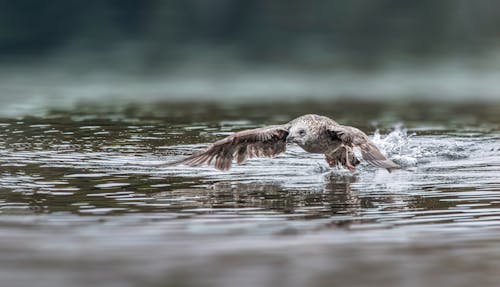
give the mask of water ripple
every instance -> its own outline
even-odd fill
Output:
[[[274,159],[253,159],[224,173],[209,167],[161,166],[205,147],[211,142],[238,130],[256,127],[260,124],[287,120],[287,113],[273,116],[257,107],[253,113],[236,112],[233,108],[221,112],[220,118],[212,118],[216,113],[190,107],[188,115],[182,120],[171,115],[177,112],[167,108],[160,118],[149,116],[131,107],[126,116],[114,115],[103,118],[98,115],[81,113],[43,118],[4,119],[0,125],[0,229],[3,235],[0,240],[4,253],[0,265],[7,266],[20,255],[40,256],[39,262],[54,262],[70,275],[75,269],[66,263],[78,258],[103,270],[117,264],[124,268],[141,269],[145,267],[158,276],[180,264],[175,258],[179,258],[191,269],[201,272],[224,269],[242,271],[224,256],[229,254],[233,259],[274,268],[280,265],[267,265],[258,260],[269,257],[272,262],[288,262],[298,271],[310,265],[319,270],[324,266],[336,268],[341,260],[347,269],[339,268],[342,275],[356,265],[349,261],[367,262],[373,268],[385,264],[379,272],[401,268],[410,262],[417,267],[427,265],[418,257],[428,253],[435,266],[445,266],[465,254],[476,254],[496,268],[500,217],[500,149],[498,145],[500,133],[496,124],[443,124],[439,114],[437,123],[409,121],[394,127],[380,123],[372,137],[385,153],[401,165],[402,169],[391,173],[362,163],[355,175],[343,169],[330,169],[321,155],[307,154],[295,145]],[[348,123],[353,116],[338,111]]]

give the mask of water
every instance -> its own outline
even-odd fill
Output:
[[[0,277],[6,286],[290,286],[359,286],[363,285],[398,286],[498,286],[500,261],[500,105],[493,103],[393,103],[334,101],[279,104],[237,104],[146,102],[133,104],[89,103],[68,108],[47,110],[36,117],[5,114],[0,123]],[[293,146],[275,159],[254,159],[227,172],[221,172],[209,167],[166,167],[161,164],[191,153],[218,139],[238,130],[285,122],[299,115],[313,112],[329,116],[342,123],[356,126],[366,131],[389,156],[404,167],[393,174],[363,163],[355,175],[340,169],[330,170],[321,156],[308,154]]]

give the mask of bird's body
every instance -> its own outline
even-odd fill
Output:
[[[290,128],[292,132],[299,133],[300,138],[300,131],[305,131],[307,134],[306,140],[297,142],[297,144],[306,151],[312,153],[320,153],[324,154],[328,153],[337,146],[340,142],[336,141],[324,132],[328,126],[339,125],[334,121],[327,117],[315,115],[304,115],[289,122]],[[291,143],[296,138],[293,136],[287,140]]]
[[[240,164],[252,157],[272,157],[285,151],[287,143],[295,143],[307,152],[324,154],[327,162],[331,167],[341,165],[354,172],[355,166],[360,163],[353,152],[353,148],[359,148],[364,159],[374,165],[389,170],[396,169],[400,166],[386,158],[361,130],[353,127],[341,125],[328,117],[309,114],[297,118],[285,124],[241,131],[218,141],[205,150],[174,163],[197,166],[214,162],[217,169],[226,170],[230,168],[234,158]]]

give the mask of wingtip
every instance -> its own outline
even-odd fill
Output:
[[[386,170],[390,173],[391,173],[396,170],[401,169],[401,166],[392,162],[394,165],[393,167],[386,168]]]

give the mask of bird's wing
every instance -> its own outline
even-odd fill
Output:
[[[327,131],[331,137],[335,140],[339,140],[346,145],[360,148],[363,159],[364,159],[371,164],[378,167],[385,168],[390,172],[394,169],[398,169],[401,167],[389,159],[384,155],[381,152],[373,142],[369,140],[365,133],[358,129],[350,126],[335,125],[327,128]]]
[[[214,143],[206,149],[171,164],[185,164],[191,166],[199,166],[203,164],[208,164],[215,163],[215,168],[222,170],[227,170],[231,168],[232,161],[235,157],[238,164],[243,163],[246,159],[254,157],[272,157],[286,150],[286,138],[289,132],[287,125],[277,125],[254,129],[241,131],[218,141]]]

